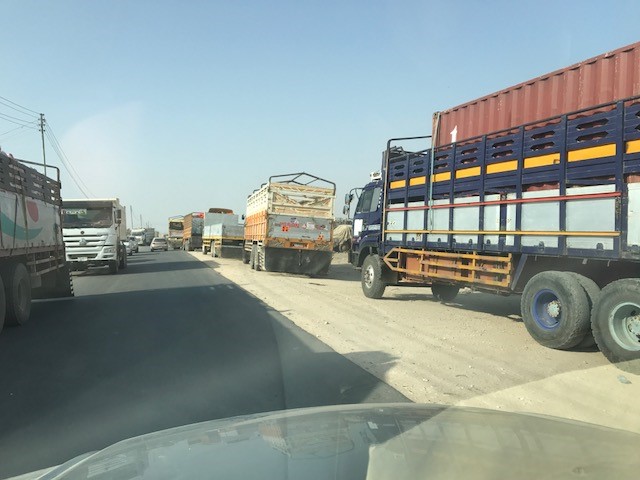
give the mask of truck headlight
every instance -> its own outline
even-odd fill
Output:
[[[103,253],[114,254],[116,253],[116,247],[114,246],[105,246],[103,249]]]

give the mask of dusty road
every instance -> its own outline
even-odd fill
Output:
[[[194,251],[193,255],[291,320],[297,325],[416,402],[464,405],[548,414],[640,432],[640,408],[636,405],[640,394],[640,376],[624,372],[611,365],[595,348],[588,351],[556,351],[539,346],[527,333],[519,315],[519,297],[503,297],[473,292],[462,294],[451,304],[443,305],[433,299],[428,288],[389,287],[382,300],[369,300],[361,292],[359,273],[346,262],[346,254],[336,254],[329,275],[321,278],[252,271],[249,267],[234,259],[214,259]]]

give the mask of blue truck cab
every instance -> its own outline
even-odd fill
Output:
[[[349,262],[355,267],[361,267],[364,260],[368,255],[378,252],[380,241],[381,224],[382,214],[381,201],[383,185],[379,171],[371,173],[371,181],[362,188],[355,191],[355,194],[358,199],[353,216],[353,236],[351,248],[349,252]],[[345,197],[345,212],[348,212],[350,205],[354,198],[354,190]]]

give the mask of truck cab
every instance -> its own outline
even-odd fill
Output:
[[[73,270],[85,270],[91,267],[108,267],[111,273],[117,273],[119,269],[126,267],[126,251],[123,241],[126,237],[126,224],[124,210],[117,199],[83,199],[81,200],[63,200],[63,235],[66,251],[66,259]]]
[[[380,239],[380,229],[382,217],[381,201],[382,187],[382,182],[380,172],[373,172],[371,175],[371,181],[361,189],[355,189],[345,197],[345,207],[344,212],[348,214],[351,204],[356,196],[357,202],[355,210],[353,214],[353,236],[351,248],[348,255],[349,261],[353,266],[358,267],[362,266],[362,263],[369,254],[377,252]]]

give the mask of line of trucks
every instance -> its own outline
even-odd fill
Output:
[[[380,166],[370,182],[346,195],[343,213],[353,218],[349,262],[361,270],[362,293],[372,299],[382,298],[387,286],[429,286],[434,297],[449,303],[463,287],[501,295],[520,294],[522,321],[534,340],[555,350],[597,346],[611,362],[640,362],[640,42],[444,111],[434,114],[431,135],[389,139]],[[168,240],[172,247],[240,258],[253,269],[318,275],[327,274],[332,258],[335,184],[306,172],[272,177],[247,198],[246,216],[240,218],[229,209],[217,208],[170,217]],[[113,272],[126,265],[126,257],[117,244],[124,231],[124,210],[115,201],[65,202],[64,219],[60,220],[60,197],[50,194],[57,183],[4,155],[2,161],[31,175],[33,185],[48,185],[43,199],[38,191],[15,190],[15,182],[7,180],[2,184],[2,267],[7,320],[20,323],[18,312],[27,309],[25,298],[17,298],[26,280],[50,293],[71,293],[60,228],[72,224],[76,231],[65,238],[68,262],[86,264],[105,262]],[[91,245],[103,250],[94,256],[81,248]],[[422,141],[427,148],[404,148]],[[88,237],[91,228],[97,238]]]
[[[370,182],[346,195],[343,212],[349,217],[356,198],[349,261],[360,270],[363,295],[373,299],[381,298],[387,286],[429,286],[435,298],[448,303],[465,287],[498,295],[520,294],[523,324],[538,343],[554,349],[590,348],[595,344],[611,362],[639,362],[640,348],[640,43],[636,43],[433,115],[432,135],[389,139],[379,171],[373,173]],[[333,196],[336,186],[314,176],[310,183],[295,174],[272,178],[247,199],[242,260],[256,270],[326,274],[331,258]],[[421,140],[428,148],[403,148]]]
[[[169,217],[168,240],[174,249],[181,249],[189,251],[198,250],[216,257],[236,257],[257,270],[322,275],[327,273],[331,264],[332,250],[333,213],[335,197],[335,184],[316,176],[303,172],[269,177],[268,181],[248,197],[246,215],[240,217],[231,210],[224,208],[211,208],[206,212],[194,212],[181,216]]]

